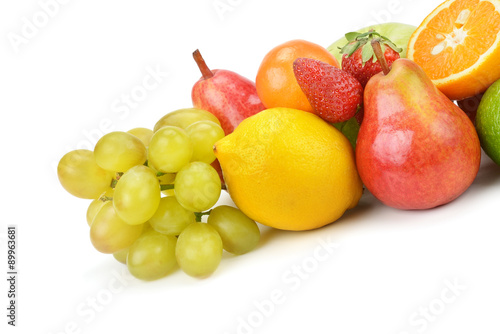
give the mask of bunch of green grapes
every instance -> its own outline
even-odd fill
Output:
[[[63,187],[74,196],[92,200],[87,210],[86,220],[90,228],[90,240],[95,249],[103,253],[112,254],[119,261],[125,264],[135,277],[145,280],[154,280],[165,276],[179,267],[187,274],[194,277],[207,277],[217,269],[222,257],[223,250],[237,255],[246,253],[256,247],[260,238],[260,232],[256,223],[237,208],[224,205],[214,207],[219,199],[222,187],[220,175],[212,165],[216,158],[213,152],[213,145],[225,135],[217,118],[207,111],[193,108],[177,110],[166,115],[157,122],[154,129],[136,128],[127,132],[117,131],[109,133],[100,138],[93,150],[74,150],[63,156],[58,165],[58,177]]]

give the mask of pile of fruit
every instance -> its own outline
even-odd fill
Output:
[[[260,234],[257,222],[274,228],[297,231],[318,228],[336,221],[348,210],[355,207],[362,196],[364,187],[383,203],[392,207],[409,210],[429,209],[448,203],[458,197],[472,184],[480,168],[481,147],[496,163],[500,163],[500,0],[472,1],[446,0],[426,17],[418,27],[397,23],[387,23],[350,32],[327,48],[302,40],[292,40],[275,47],[264,56],[254,82],[228,70],[210,70],[198,50],[192,54],[203,76],[192,88],[192,107],[171,112],[159,120],[152,130],[139,128],[124,132],[113,132],[103,136],[92,151],[78,150],[67,153],[59,162],[58,173],[63,188],[77,197],[92,199],[87,214],[91,242],[98,251],[110,254],[127,265],[132,275],[145,280],[159,279],[178,267],[191,276],[207,277],[219,266],[223,249],[234,254],[246,254],[258,245]],[[222,189],[227,190],[235,206],[216,206]]]

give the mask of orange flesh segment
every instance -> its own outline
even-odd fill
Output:
[[[420,33],[415,43],[414,50],[414,58],[418,63],[423,64],[424,69],[431,79],[435,80],[448,77],[454,74],[459,73],[475,65],[479,59],[493,44],[500,29],[500,15],[491,2],[473,0],[457,0],[448,7],[443,9],[432,18]]]

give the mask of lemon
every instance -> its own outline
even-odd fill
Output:
[[[284,230],[308,230],[318,228],[333,222],[342,216],[345,211],[356,206],[362,194],[362,183],[356,170],[354,154],[351,145],[343,134],[314,114],[299,110],[287,108],[270,108],[246,119],[232,133],[217,142],[214,148],[215,154],[221,165],[228,192],[236,205],[250,218],[265,225]]]
[[[476,128],[482,147],[485,152],[495,163],[500,165],[500,80],[498,80],[488,88],[482,97],[476,115]]]

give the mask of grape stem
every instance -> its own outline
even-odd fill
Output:
[[[209,211],[201,212],[196,212],[194,213],[196,218],[196,222],[202,222],[202,217],[205,215],[209,215],[211,212],[211,210],[207,210]]]
[[[112,179],[110,186],[110,187],[114,189],[118,181],[124,173],[122,172],[117,172],[114,179]]]
[[[161,191],[172,189],[174,189],[174,184],[162,184],[161,186],[160,184]]]

